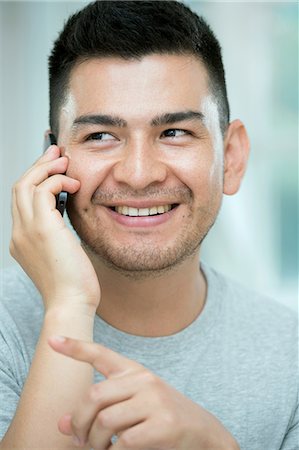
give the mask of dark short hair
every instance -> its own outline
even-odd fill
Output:
[[[162,54],[189,54],[197,56],[204,64],[209,76],[209,88],[217,103],[222,133],[224,134],[229,122],[229,106],[227,96],[224,70],[219,43],[206,21],[193,12],[183,3],[176,1],[154,1],[96,1],[89,4],[81,10],[70,16],[62,31],[55,42],[49,60],[50,112],[50,126],[55,135],[59,133],[59,111],[66,98],[71,71],[78,62],[95,57],[118,57],[126,59],[139,59],[147,55],[155,53]]]

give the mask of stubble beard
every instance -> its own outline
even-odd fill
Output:
[[[180,232],[171,245],[154,247],[152,234],[137,232],[134,244],[123,244],[113,241],[109,230],[104,228],[99,217],[86,218],[86,213],[79,210],[73,202],[68,206],[68,214],[72,225],[81,240],[82,245],[86,252],[94,259],[98,260],[107,267],[130,279],[139,280],[161,277],[166,273],[177,269],[187,260],[194,257],[198,252],[202,242],[216,221],[221,205],[221,196],[213,195],[207,205],[199,207],[195,210],[190,206],[188,215],[186,216]],[[198,221],[194,222],[194,216],[198,217]]]

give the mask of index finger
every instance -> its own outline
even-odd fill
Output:
[[[91,364],[96,370],[103,374],[106,378],[122,376],[128,373],[133,372],[142,367],[140,364],[123,356],[116,352],[100,344],[78,340],[76,339],[59,336],[52,336],[48,341],[50,345],[55,351],[77,360]]]

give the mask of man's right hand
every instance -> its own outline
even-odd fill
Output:
[[[66,191],[73,195],[80,189],[80,182],[63,174],[65,173],[68,165],[68,158],[64,156],[60,157],[60,150],[58,146],[52,144],[47,151],[20,179],[13,187],[12,196],[13,231],[10,246],[11,255],[15,258],[35,284],[43,298],[46,310],[66,308],[73,310],[78,306],[95,313],[100,300],[100,287],[96,273],[88,257],[77,239],[66,225],[56,206],[55,196],[62,191]]]

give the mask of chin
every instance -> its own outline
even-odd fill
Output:
[[[82,244],[86,251],[94,262],[98,261],[110,269],[130,279],[141,280],[151,278],[158,278],[180,267],[183,262],[196,254],[198,247],[194,248],[189,254],[179,252],[177,248],[166,248],[158,253],[157,249],[143,247],[139,246],[138,248],[130,246],[126,247],[102,245],[97,242],[87,242],[82,239]]]

